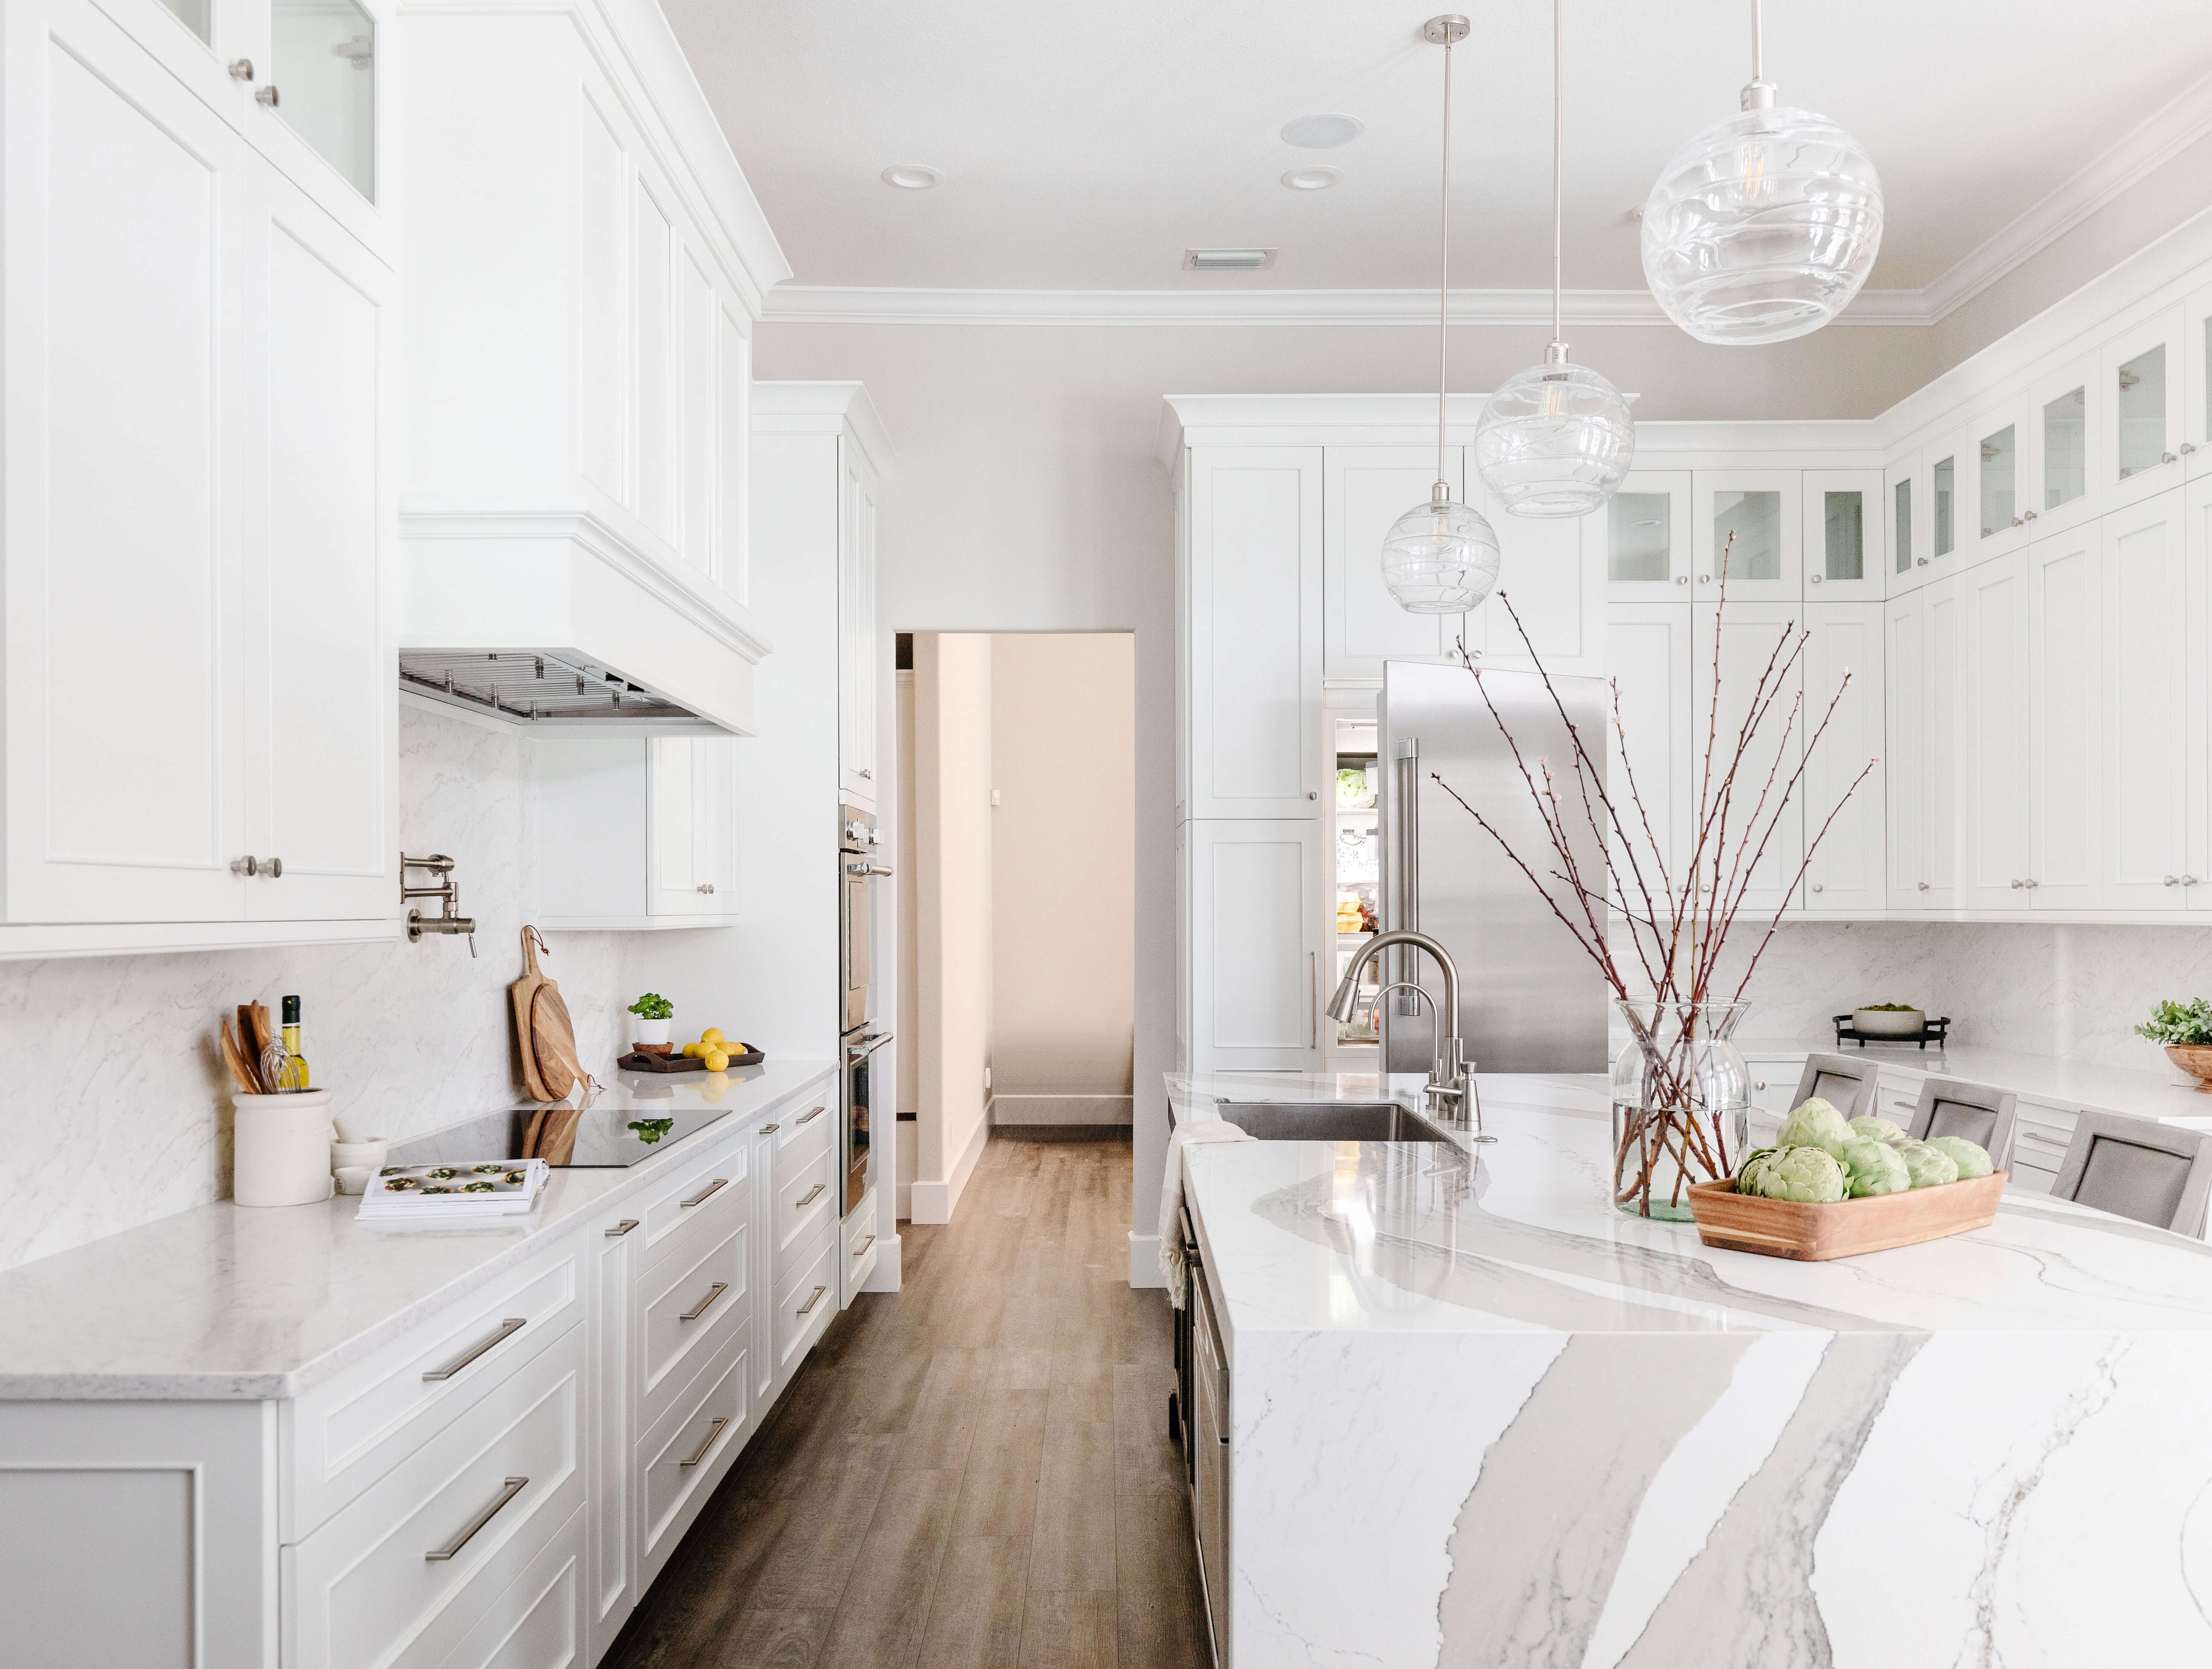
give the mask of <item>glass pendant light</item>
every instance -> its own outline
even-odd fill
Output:
[[[1446,379],[1449,315],[1449,220],[1451,46],[1468,34],[1470,24],[1464,15],[1447,15],[1431,19],[1423,27],[1424,39],[1444,48],[1443,141],[1441,220],[1443,249],[1440,269],[1439,363],[1437,479],[1430,499],[1399,517],[1383,540],[1380,561],[1385,585],[1403,610],[1418,614],[1464,614],[1481,604],[1496,584],[1502,557],[1497,537],[1488,520],[1468,504],[1455,501],[1445,476]]]
[[[1480,420],[1475,439],[1476,465],[1483,482],[1510,513],[1524,517],[1581,516],[1603,507],[1625,478],[1634,452],[1634,428],[1626,402],[1604,376],[1571,361],[1563,334],[1563,39],[1560,0],[1554,0],[1554,211],[1553,332],[1545,363],[1513,375],[1493,393]]]
[[[1741,113],[1711,127],[1684,148],[1664,169],[1647,203],[1642,225],[1642,258],[1650,289],[1669,317],[1698,340],[1723,345],[1778,342],[1809,333],[1828,322],[1859,292],[1875,264],[1882,231],[1883,202],[1875,168],[1859,143],[1823,115],[1776,105],[1776,88],[1764,78],[1760,0],[1753,0],[1753,80],[1741,90]]]

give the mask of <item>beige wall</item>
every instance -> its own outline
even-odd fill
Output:
[[[991,640],[992,782],[999,798],[993,812],[993,1092],[995,1124],[1127,1124],[1133,1064],[1135,867],[1134,641],[1129,634],[998,634]]]
[[[992,991],[992,836],[989,806],[991,654],[988,637],[918,635],[915,643],[913,792],[915,914],[916,1159],[909,1208],[916,1223],[948,1222],[988,1132],[985,1072],[990,1060]]]

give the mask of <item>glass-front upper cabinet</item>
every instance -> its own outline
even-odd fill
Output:
[[[1692,476],[1689,471],[1631,471],[1606,509],[1607,599],[1613,602],[1689,601],[1692,555]]]
[[[1961,498],[1966,473],[1963,464],[1972,442],[1956,440],[1929,448],[1929,547],[1926,554],[1931,566],[1954,567],[1948,559],[1954,556],[1960,546]]]
[[[1888,561],[1883,471],[1868,470],[1806,470],[1802,481],[1805,596],[1807,601],[1878,601],[1885,595]]]
[[[2108,511],[2163,490],[2182,480],[2181,453],[2186,371],[2182,361],[2184,308],[2175,306],[2107,343],[2100,352],[2100,379],[2106,404],[2096,462],[2101,474],[2102,510]]]
[[[2180,349],[2184,371],[2184,440],[2179,448],[2186,475],[2191,478],[2212,471],[2212,287],[2192,294],[2185,306]]]
[[[1972,561],[1996,555],[2026,543],[2031,526],[2027,516],[2033,495],[2028,475],[2028,434],[2033,422],[2024,396],[2015,396],[1987,411],[1971,426],[1972,495],[1959,500],[1959,512],[1965,523],[1960,543],[1970,548]]]
[[[270,15],[271,86],[280,95],[273,108],[306,144],[368,203],[376,201],[376,110],[378,30],[374,18],[354,0],[272,0]]]
[[[2100,495],[2090,454],[2104,388],[2096,355],[2084,356],[2039,379],[2028,392],[2027,410],[2027,504],[2021,513],[2032,538],[2063,530],[2097,514]]]
[[[1702,602],[1719,598],[1724,579],[1728,598],[1747,601],[1799,601],[1803,596],[1805,535],[1801,474],[1795,470],[1696,470],[1694,479],[1692,598]]]

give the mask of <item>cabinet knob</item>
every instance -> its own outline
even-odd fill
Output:
[[[1754,1082],[1753,1089],[1758,1091],[1764,1091],[1768,1087],[1764,1081]]]
[[[1916,566],[1923,567],[1928,566],[1929,559],[1925,557],[1916,558]]]
[[[229,867],[232,873],[244,877],[252,877],[258,871],[258,860],[250,854],[233,860]]]
[[[2014,527],[2018,527],[2024,525],[2023,519],[2021,515],[2016,515],[2012,518],[2009,525]]]
[[[1923,881],[1917,883],[1917,889],[1923,891],[1930,890],[1930,884]]]
[[[1318,797],[1317,791],[1308,791],[1306,797],[1310,801],[1317,799]]]
[[[2023,512],[2023,519],[2027,521],[2032,521],[2037,519],[2039,513],[2032,508]]]
[[[1824,884],[1816,883],[1811,884],[1810,890],[1816,895],[1824,891]]]
[[[254,76],[254,67],[251,58],[240,58],[231,62],[228,66],[228,73],[232,78],[242,82],[251,82]]]
[[[1808,575],[1808,584],[1816,585],[1822,583],[1823,576],[1818,574]]]
[[[2039,884],[2038,881],[2033,878],[2027,878],[2022,884],[2026,889],[2033,889]]]
[[[271,857],[265,859],[261,860],[260,873],[272,879],[280,877],[283,872],[283,865],[280,858]]]
[[[2024,882],[2017,877],[2010,881],[2009,885],[2012,889],[2020,889],[2025,885]]]
[[[257,102],[266,108],[274,109],[280,105],[280,98],[277,88],[272,84],[258,88],[254,95]]]
[[[1688,583],[1688,575],[1679,575],[1674,578],[1674,583],[1680,585]]]
[[[2175,452],[2169,451],[2161,453],[2160,460],[2161,464],[2171,464],[2178,461],[2178,456]]]
[[[697,885],[696,891],[703,895],[713,895],[715,891],[714,884],[711,883],[702,883]]]
[[[2185,441],[2179,446],[2179,452],[2185,456],[2193,454],[2197,448],[2194,443]]]
[[[864,780],[872,780],[872,770],[869,768],[860,768],[856,774],[859,777]]]
[[[2180,879],[2180,884],[2186,886],[2193,886],[2197,884],[2197,878],[2192,875],[2184,875]]]
[[[2163,877],[2162,884],[2169,888],[2179,884],[2179,877],[2172,875],[2168,875]]]
[[[1698,579],[1698,584],[1711,584],[1711,574],[1699,574]]]

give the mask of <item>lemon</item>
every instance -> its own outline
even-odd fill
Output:
[[[708,1028],[701,1035],[700,1042],[702,1047],[718,1047],[726,1042],[725,1034],[718,1028]]]
[[[696,1042],[684,1045],[682,1052],[684,1058],[697,1058],[702,1052],[702,1044]]]
[[[711,1072],[723,1071],[729,1065],[730,1057],[722,1048],[716,1047],[706,1051],[703,1055],[707,1069]]]

